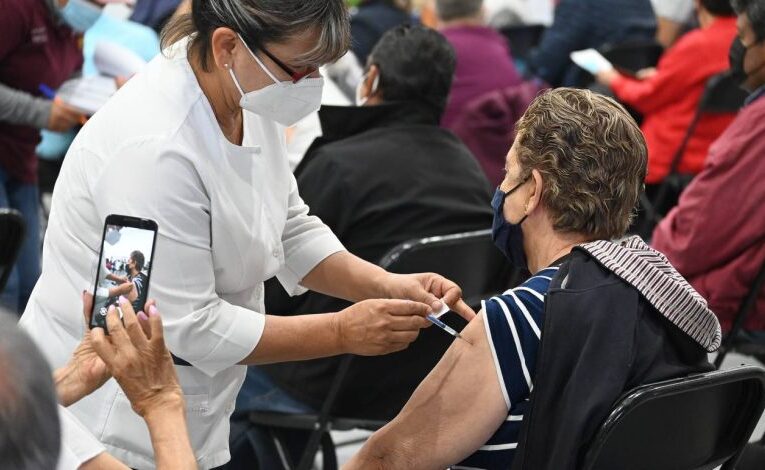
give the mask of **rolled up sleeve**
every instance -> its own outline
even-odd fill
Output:
[[[149,296],[155,298],[162,317],[167,345],[174,355],[188,362],[206,374],[212,376],[238,363],[254,350],[262,334],[265,324],[265,314],[230,304],[217,295],[210,230],[211,222],[210,201],[201,177],[191,160],[185,158],[183,149],[166,149],[150,142],[131,142],[118,151],[119,158],[111,158],[104,172],[91,189],[100,217],[110,214],[122,214],[153,219],[157,222],[159,228],[152,266]]]
[[[285,260],[285,267],[276,275],[281,284],[290,295],[299,295],[307,290],[299,285],[303,278],[324,259],[333,254],[346,249],[331,230],[317,217],[308,214],[309,208],[299,196],[296,180],[292,176],[287,220],[282,238]]]

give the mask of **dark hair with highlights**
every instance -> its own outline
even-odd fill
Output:
[[[240,34],[251,49],[255,50],[267,43],[280,43],[314,28],[319,29],[319,38],[314,48],[302,56],[294,58],[294,64],[301,66],[316,66],[336,61],[350,48],[350,26],[348,10],[343,0],[192,0],[191,13],[183,14],[170,21],[161,33],[161,45],[163,49],[188,36],[193,37],[189,43],[189,53],[198,54],[203,70],[208,71],[212,34],[217,28],[228,27]]]

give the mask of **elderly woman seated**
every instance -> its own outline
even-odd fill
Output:
[[[636,237],[612,243],[625,234],[631,220],[646,171],[646,146],[639,128],[622,107],[613,100],[587,91],[561,88],[539,96],[517,124],[517,138],[506,159],[506,175],[493,200],[495,242],[514,265],[526,267],[535,274],[522,285],[484,301],[480,314],[461,333],[467,341],[457,340],[414,393],[399,415],[371,437],[346,468],[497,468],[566,470],[575,468],[594,433],[622,392],[642,384],[711,369],[705,354],[717,348],[720,338],[719,323],[704,301],[671,266],[663,255],[651,249]]]

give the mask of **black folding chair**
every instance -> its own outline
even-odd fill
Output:
[[[765,284],[765,263],[763,263],[749,291],[743,300],[738,310],[730,331],[726,335],[723,339],[714,362],[714,364],[718,369],[728,353],[734,350],[742,354],[750,356],[754,356],[762,360],[765,356],[765,344],[754,342],[749,338],[744,330],[745,323],[749,316],[756,308],[757,302]]]
[[[6,208],[0,208],[0,292],[4,289],[17,258],[23,242],[25,230],[24,221],[21,214],[17,210]]]
[[[711,470],[719,467],[723,470],[733,470],[765,407],[765,370],[758,367],[745,367],[737,369],[698,374],[639,387],[625,394],[616,404],[609,416],[602,425],[587,450],[581,470]]]
[[[504,257],[494,245],[491,238],[491,230],[479,231],[417,239],[403,243],[389,251],[378,264],[390,272],[401,273],[436,272],[452,280],[461,286],[466,303],[475,309],[480,307],[480,301],[508,288],[514,272]],[[318,414],[287,414],[267,412],[254,412],[249,415],[250,422],[268,429],[277,449],[284,447],[275,429],[283,428],[312,431],[299,463],[295,467],[285,452],[280,454],[285,469],[308,470],[312,465],[316,454],[321,446],[324,470],[333,470],[337,468],[336,450],[330,434],[330,430],[348,430],[357,429],[376,430],[384,425],[386,421],[342,418],[332,414],[338,396],[354,356],[346,355],[341,362],[326,398]],[[443,319],[447,324],[451,321],[448,317],[457,315],[449,312]]]
[[[742,106],[748,94],[732,79],[730,72],[726,71],[711,77],[708,81],[696,111],[677,150],[673,157],[668,176],[664,179],[652,201],[647,197],[641,198],[641,205],[645,213],[642,224],[638,229],[640,235],[645,239],[649,238],[655,226],[674,204],[682,191],[690,182],[694,175],[679,173],[679,168],[689,142],[701,117],[707,114],[736,113]]]

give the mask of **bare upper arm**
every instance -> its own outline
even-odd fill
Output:
[[[461,333],[472,345],[456,338],[441,360],[415,391],[403,409],[395,419],[372,436],[360,453],[349,463],[348,468],[360,468],[373,465],[377,468],[396,468],[441,469],[461,461],[486,443],[507,417],[508,409],[501,390],[490,345],[485,330],[485,315],[483,311]]]

